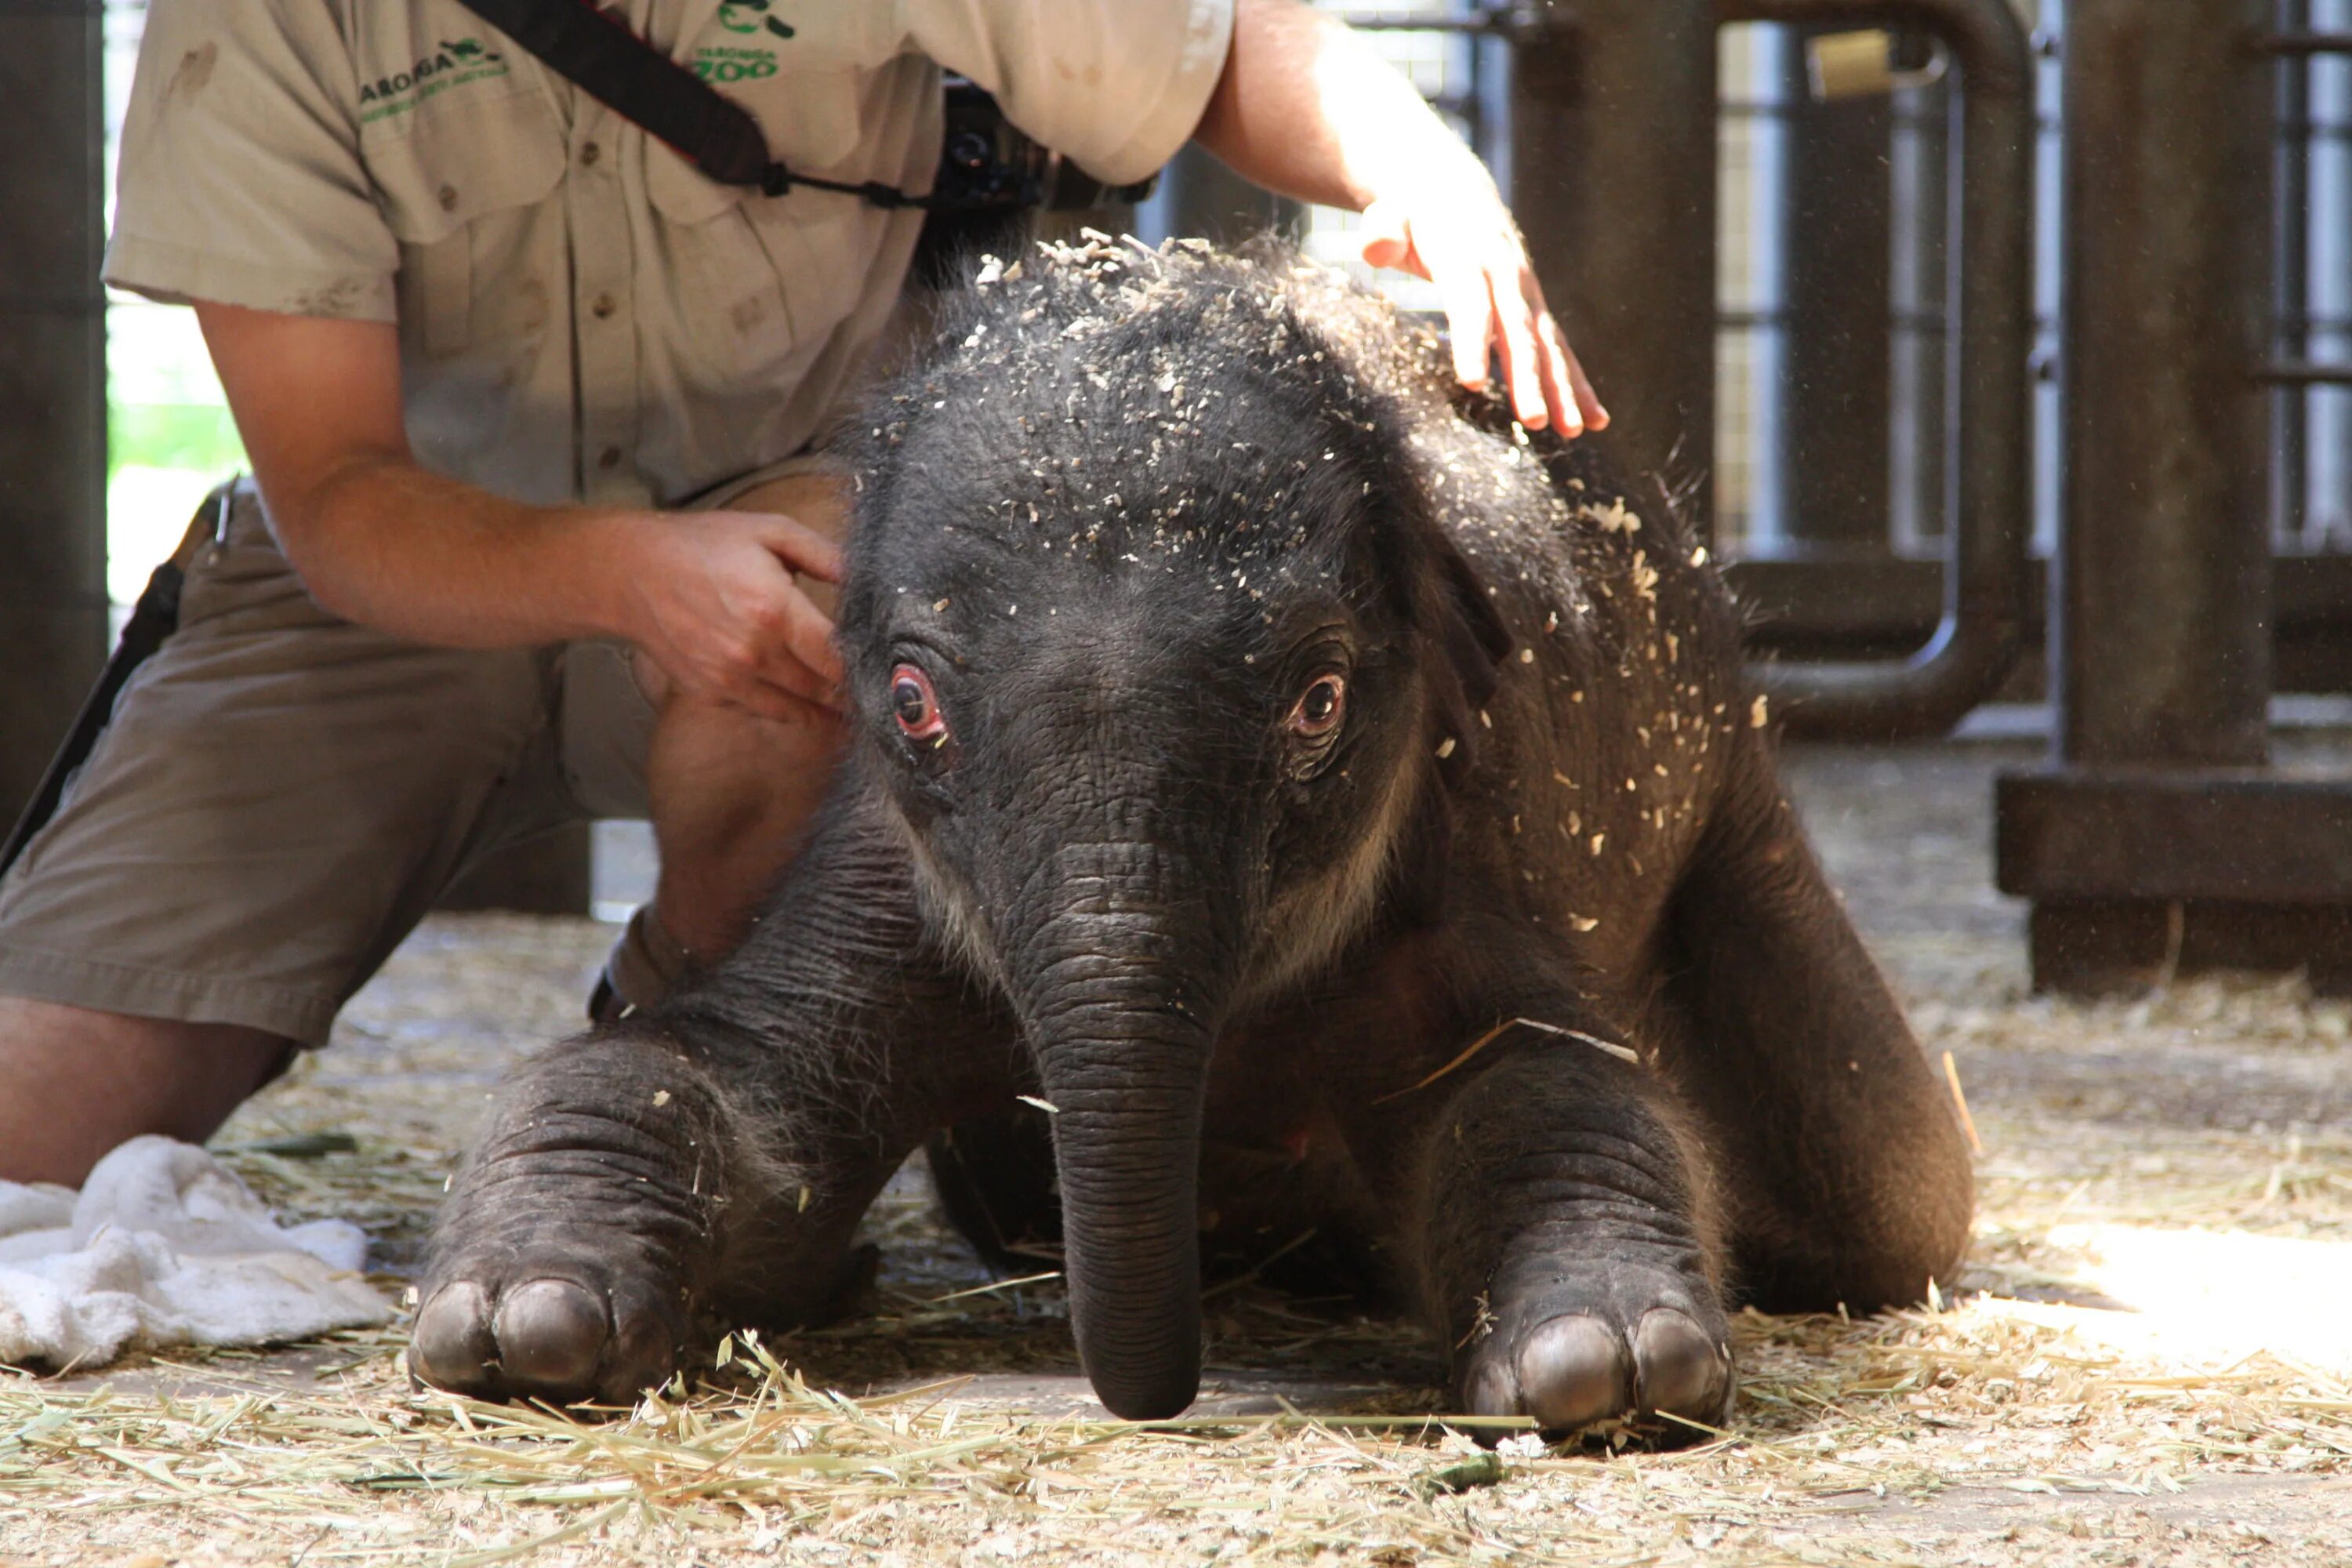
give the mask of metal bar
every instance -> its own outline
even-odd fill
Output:
[[[2268,340],[2261,309],[2271,281],[2268,183],[2247,174],[2268,167],[2273,83],[2265,62],[2215,40],[2253,37],[2272,10],[2267,0],[2072,0],[2068,9],[2066,194],[2071,255],[2066,310],[2066,467],[2052,643],[2061,764],[2255,765],[2266,756],[2270,601],[2266,398],[2251,378]],[[2177,105],[2198,104],[2196,133],[2183,135]]]
[[[1790,325],[1791,314],[1788,309],[1735,309],[1717,311],[1717,326],[1728,330],[1754,330]],[[1941,310],[1890,310],[1885,313],[1890,329],[1939,334],[1947,331],[1948,321]],[[2036,317],[2036,327],[2052,324],[2048,320]],[[2350,321],[2340,325],[2352,325]]]
[[[1961,76],[1958,265],[1951,310],[1958,344],[1952,428],[1955,503],[1949,526],[1945,616],[1928,645],[1903,664],[1767,664],[1759,673],[1795,732],[1888,738],[1943,733],[1995,689],[2014,663],[2021,645],[2029,521],[2028,422],[2032,319],[2029,235],[2033,117],[2032,58],[2028,34],[2008,0],[1903,0],[1854,4],[1850,0],[1723,0],[1720,19],[1814,23],[1910,21],[1936,34],[1950,50]]]
[[[0,314],[52,317],[82,317],[105,314],[106,305],[102,296],[71,295],[47,297],[20,293],[0,299]]]
[[[2318,121],[2306,118],[2281,126],[2282,131],[2309,139],[2315,142],[2341,142],[2352,140],[2352,127],[2340,123]]]
[[[1499,19],[1482,17],[1453,17],[1437,16],[1423,18],[1342,15],[1338,17],[1352,30],[1360,32],[1430,32],[1505,37],[1515,36],[1516,29]]]
[[[1615,422],[1601,440],[1639,481],[1696,486],[1691,513],[1704,530],[1713,514],[1707,479],[1714,427],[1717,52],[1716,0],[1580,0],[1571,18],[1564,6],[1519,36],[1513,50],[1508,118],[1512,203],[1548,298],[1594,377]]]
[[[2310,352],[2310,143],[2306,138],[2274,133],[2273,145],[2274,247],[2271,305],[2273,322],[2271,353],[2284,362],[2307,359]],[[2272,516],[2274,543],[2300,541],[2305,530],[2309,485],[2308,435],[2310,399],[2296,386],[2281,385],[2273,394]],[[2283,68],[2275,72],[2274,126],[2308,119],[2312,71]],[[2311,0],[2278,0],[2278,21],[2287,32],[2305,32],[2310,21]]]
[[[2352,782],[2265,776],[2276,611],[2269,528],[2267,422],[2278,381],[2256,378],[2273,337],[2262,306],[2273,280],[2268,182],[2247,175],[2267,165],[2276,93],[2270,60],[2224,41],[2259,37],[2271,0],[2068,0],[2067,112],[2066,476],[2053,595],[2050,666],[2058,714],[2053,766],[1999,779],[1996,808],[2000,885],[2035,899],[2030,931],[2035,984],[2088,989],[2210,963],[2352,974]],[[2194,133],[2184,133],[2182,105],[2196,105]]]
[[[2017,777],[2002,780],[1996,856],[2000,890],[2041,898],[2174,900],[2215,900],[2352,904],[2352,794],[2337,780],[2282,778],[2264,770],[2142,769],[2074,769],[2063,774]]]
[[[97,5],[16,4],[0,10],[0,147],[39,152],[15,159],[0,211],[0,315],[7,324],[0,353],[0,822],[12,821],[34,790],[105,662],[108,624],[104,529],[106,449],[104,330],[98,275],[102,235],[101,31]]]
[[[1781,341],[1779,395],[1784,439],[1778,471],[1784,554],[1879,557],[1889,552],[1891,357],[1891,99],[1884,94],[1817,104],[1808,92],[1806,55],[1809,40],[1827,28],[1785,28],[1776,66],[1790,96],[1781,223],[1788,331]]]
[[[2298,360],[2270,361],[2259,365],[2252,372],[2254,381],[2280,386],[2352,385],[2352,363],[2325,363]]]
[[[2336,359],[2352,351],[2352,321],[2345,314],[2352,306],[2352,271],[2346,270],[2345,258],[2352,254],[2352,71],[2342,68],[2300,71],[2315,100],[2305,119],[2321,123],[2298,132],[2309,144],[2314,181],[2315,221],[2326,220],[2315,233],[2315,260],[2328,259],[2336,264],[2326,274],[2315,269],[2311,283],[2315,295],[2325,295],[2326,311],[2311,323],[2315,337],[2324,334]],[[2314,470],[2309,487],[2312,516],[2307,519],[2306,548],[2323,543],[2341,549],[2352,528],[2352,396],[2323,389],[2304,398],[2311,428],[2305,454]],[[2344,0],[2335,0],[2333,8],[2338,20],[2352,19]]]
[[[2352,53],[2352,32],[2301,32],[2290,31],[2260,36],[2252,40],[2252,47],[2257,51],[2290,57],[2306,57],[2327,54]]]
[[[1943,569],[1937,562],[1892,556],[1885,559],[1824,563],[1748,558],[1730,561],[1724,570],[1737,599],[1759,616],[1749,634],[1751,647],[1774,648],[1847,641],[1897,645],[1915,644],[1931,633],[1940,616]],[[2275,554],[2271,563],[2271,629],[2276,637],[2352,648],[2345,606],[2352,604],[2352,552],[2290,551]],[[2038,626],[2046,599],[2043,562],[2029,565],[2026,626]]]
[[[2141,994],[2180,976],[2215,970],[2297,970],[2317,996],[2352,995],[2352,905],[2234,900],[2175,900],[2049,898],[2035,900],[2028,924],[2036,986],[2078,993]]]
[[[1489,8],[1460,13],[1421,16],[1393,13],[1336,13],[1336,17],[1355,31],[1438,32],[1517,38],[1536,25],[1514,11]]]
[[[1494,129],[1489,113],[1495,103],[1498,41],[1491,36],[1474,36],[1465,39],[1460,51],[1465,65],[1465,80],[1460,96],[1466,100],[1461,111],[1471,147],[1484,158],[1493,157]],[[1508,174],[1507,163],[1500,178],[1507,182]]]
[[[1894,309],[1889,392],[1891,408],[1904,410],[1906,417],[1889,420],[1889,537],[1898,550],[1933,548],[1940,557],[1948,546],[1950,384],[1957,350],[1948,316],[1953,247],[1955,80],[1949,73],[1900,94],[1890,142],[1890,200],[1904,220],[1890,228],[1889,305]],[[1922,646],[1940,617],[1931,614],[1925,630],[1908,647]]]

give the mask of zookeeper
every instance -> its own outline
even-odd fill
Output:
[[[716,182],[453,0],[152,0],[123,135],[109,283],[194,309],[254,469],[188,576],[179,628],[136,676],[59,811],[0,886],[0,1179],[79,1182],[100,1153],[143,1131],[199,1141],[308,1046],[460,872],[486,851],[585,816],[651,816],[661,875],[607,967],[619,1000],[638,1003],[731,945],[824,788],[838,741],[824,584],[836,574],[843,496],[812,447],[887,334],[923,216],[803,185],[777,197]],[[775,158],[806,174],[927,189],[941,154],[943,67],[992,92],[1011,123],[1108,183],[1139,180],[1193,138],[1255,183],[1368,214],[1367,259],[1433,278],[1446,308],[1463,381],[1484,384],[1493,346],[1519,418],[1571,433],[1605,419],[1543,303],[1515,227],[1486,172],[1400,76],[1338,23],[1290,0],[626,0],[604,11],[752,111]]]

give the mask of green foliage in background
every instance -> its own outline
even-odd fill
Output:
[[[181,404],[117,404],[110,405],[109,473],[126,466],[193,469],[223,476],[243,468],[247,459],[231,415],[224,405]]]

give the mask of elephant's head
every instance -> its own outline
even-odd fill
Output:
[[[1363,354],[1300,300],[1328,295],[1362,331],[1394,332],[1378,308],[1295,279],[1285,264],[1123,253],[1119,263],[1042,262],[977,290],[934,361],[884,391],[860,435],[863,486],[839,626],[863,763],[901,820],[941,936],[1012,1002],[1053,1107],[1075,1327],[1083,1362],[1104,1404],[1123,1416],[1168,1416],[1195,1395],[1200,1355],[1196,1187],[1202,1110],[1211,1047],[1236,1008],[1292,981],[1367,928],[1468,753],[1507,636],[1402,461],[1400,393],[1366,374]]]

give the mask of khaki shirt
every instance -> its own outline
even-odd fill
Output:
[[[892,312],[922,216],[803,186],[778,199],[708,181],[683,158],[560,78],[453,0],[152,0],[122,138],[116,223],[104,266],[108,282],[171,302],[197,299],[304,315],[399,323],[407,431],[421,463],[522,501],[663,505],[801,449],[818,435]],[[1195,127],[1227,54],[1232,0],[624,0],[635,29],[752,110],[777,156],[796,172],[927,190],[940,148],[942,65],[993,91],[1015,125],[1108,182],[1140,179],[1175,152]]]

